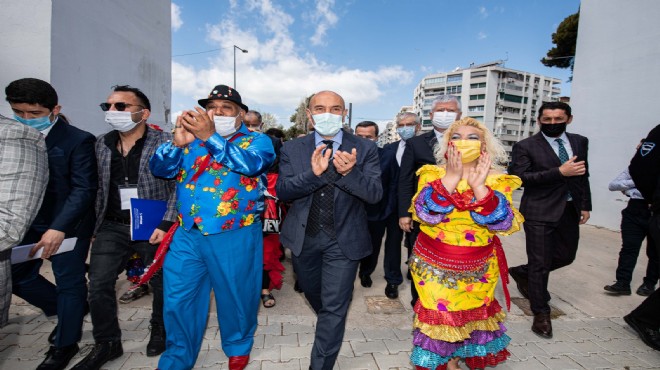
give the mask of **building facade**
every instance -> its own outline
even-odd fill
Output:
[[[413,111],[422,118],[422,130],[427,131],[433,128],[430,117],[431,105],[436,96],[442,94],[454,95],[460,99],[463,117],[472,117],[484,123],[503,143],[509,154],[513,144],[533,134],[536,129],[537,110],[543,102],[558,100],[560,94],[559,79],[511,69],[504,67],[504,62],[500,61],[476,65],[463,69],[458,68],[450,72],[426,75],[415,89]]]
[[[99,104],[105,101],[113,85],[129,85],[140,88],[150,99],[152,109],[149,121],[169,130],[171,99],[171,1],[142,2],[129,0],[101,1],[70,0],[66,1],[37,0],[3,1],[0,16],[0,47],[4,54],[0,61],[0,92],[13,80],[28,77],[38,78],[49,82],[57,91],[62,111],[74,125],[97,135],[109,131]],[[0,113],[10,118],[14,114],[3,97],[0,101]]]

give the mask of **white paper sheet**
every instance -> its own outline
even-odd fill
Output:
[[[31,244],[13,247],[11,257],[11,263],[14,264],[40,258],[44,248],[40,248],[33,257],[29,257],[29,253],[36,244],[35,244]],[[59,254],[73,250],[77,241],[77,238],[68,238],[64,239],[58,250],[55,254]]]

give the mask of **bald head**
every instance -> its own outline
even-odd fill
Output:
[[[326,102],[330,100],[337,102],[343,112],[345,106],[344,99],[338,94],[332,91],[326,90],[325,91],[321,91],[317,93],[312,96],[309,102],[308,109],[315,115],[313,107],[321,102]]]

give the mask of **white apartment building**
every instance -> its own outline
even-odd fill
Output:
[[[558,100],[560,94],[559,79],[511,69],[505,67],[502,60],[473,66],[463,69],[458,68],[450,72],[426,75],[415,89],[413,111],[421,117],[423,130],[427,131],[432,129],[430,114],[431,104],[437,95],[446,94],[457,96],[461,102],[463,117],[472,117],[484,123],[503,143],[509,154],[514,143],[532,135],[535,131],[537,110],[543,102]]]

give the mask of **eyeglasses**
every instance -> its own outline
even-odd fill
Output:
[[[144,110],[144,106],[140,105],[131,104],[122,102],[118,102],[114,103],[102,103],[98,105],[101,107],[102,111],[107,111],[114,105],[117,111],[124,111],[127,107],[136,106],[142,107]]]

